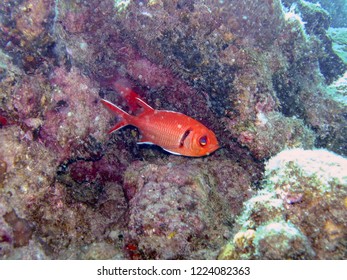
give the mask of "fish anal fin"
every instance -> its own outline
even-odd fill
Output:
[[[137,144],[139,145],[146,144],[151,145],[155,145],[155,144],[151,142],[144,141],[140,140],[142,141],[138,141]]]
[[[176,155],[180,155],[181,157],[182,154],[175,151],[175,152],[171,150],[166,148],[162,148],[162,149],[171,154]]]
[[[139,140],[138,140],[137,144],[154,144],[153,141],[155,139],[150,139],[152,138],[148,137],[141,135]]]

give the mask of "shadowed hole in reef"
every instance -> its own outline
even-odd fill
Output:
[[[285,82],[289,78],[295,79],[295,74],[292,75],[290,69],[287,73],[278,73],[274,74],[272,78],[272,82],[278,98],[280,102],[281,111],[285,116],[290,117],[295,116],[301,118],[305,116],[305,110],[303,106],[303,102],[301,100],[299,94],[300,90],[300,86],[290,82],[290,81]]]
[[[69,202],[77,201],[86,203],[92,206],[96,204],[103,192],[103,183],[100,178],[97,177],[98,170],[94,163],[102,159],[104,155],[104,151],[101,144],[94,138],[90,136],[80,147],[79,152],[85,155],[85,157],[79,156],[75,158],[71,158],[59,165],[56,172],[56,179],[65,186],[69,197],[67,198]]]
[[[99,180],[79,182],[73,180],[69,172],[69,168],[66,166],[62,166],[58,169],[57,176],[57,180],[65,186],[68,195],[67,200],[68,203],[78,202],[82,202],[92,206],[96,205],[96,204],[103,193],[103,186]]]
[[[224,64],[220,62],[218,58],[214,55],[218,50],[223,48],[223,43],[219,46],[212,45],[208,46],[210,49],[211,57],[206,57],[203,52],[201,52],[195,40],[188,36],[180,35],[182,38],[176,40],[177,34],[182,32],[179,30],[173,30],[164,32],[160,43],[162,51],[166,58],[166,63],[173,71],[176,74],[185,81],[200,92],[202,91],[208,94],[211,107],[215,114],[220,117],[224,116],[225,112],[232,110],[230,99],[226,98],[226,94],[231,93],[233,89],[233,83],[238,67]],[[216,79],[216,77],[223,77],[223,79]],[[196,78],[191,79],[192,75]],[[207,60],[209,64],[205,64]]]

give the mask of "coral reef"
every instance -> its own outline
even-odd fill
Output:
[[[239,140],[259,159],[267,158],[284,148],[291,145],[281,131],[276,130],[280,126],[274,126],[270,129],[277,135],[277,141],[268,140],[261,137],[264,127],[262,123],[263,116],[275,112],[279,121],[290,125],[292,116],[298,116],[304,120],[308,127],[298,124],[298,129],[304,131],[306,135],[310,134],[309,127],[313,127],[317,134],[319,145],[325,145],[335,137],[340,138],[339,131],[345,124],[342,107],[327,100],[321,73],[325,74],[325,79],[329,81],[343,73],[344,66],[333,52],[317,55],[322,46],[328,46],[329,42],[326,35],[327,21],[321,21],[313,25],[310,32],[306,31],[301,21],[283,12],[279,1],[270,1],[265,4],[258,4],[256,0],[228,5],[214,1],[209,1],[207,6],[198,1],[195,3],[175,1],[143,4],[131,1],[126,10],[119,14],[117,18],[129,34],[135,34],[133,38],[145,56],[155,62],[167,65],[189,85],[208,97],[208,103],[216,116],[224,118],[229,134],[225,141]],[[314,102],[322,107],[316,111],[327,110],[329,114],[309,114]],[[313,18],[319,13],[325,15],[321,10],[313,12],[310,5],[307,14],[311,13]],[[244,141],[244,134],[252,134],[253,141]],[[269,150],[259,154],[263,148],[256,145],[262,142]],[[339,115],[338,120],[325,119],[330,114]],[[336,146],[330,145],[333,150],[340,150],[340,140]],[[292,137],[293,142],[301,143],[303,139]],[[131,14],[140,14],[136,21],[132,20]],[[271,35],[266,31],[271,21]],[[310,147],[310,139],[305,147]],[[326,60],[327,56],[335,59]],[[139,80],[136,75],[132,79]],[[307,80],[307,74],[312,76]]]
[[[322,8],[319,4],[314,4],[304,1],[298,1],[295,11],[300,14],[305,25],[305,30],[309,36],[313,36],[311,40],[315,37],[316,44],[315,48],[317,48],[316,54],[318,57],[319,67],[321,72],[324,76],[327,83],[331,83],[335,79],[339,77],[343,72],[347,70],[346,65],[334,51],[332,47],[332,43],[330,38],[328,36],[327,31],[330,26],[331,18],[327,11]],[[319,49],[325,49],[322,53]]]
[[[91,137],[97,141],[105,141],[105,135],[104,131],[108,125],[107,120],[100,107],[98,100],[98,93],[89,80],[78,72],[77,69],[72,68],[68,73],[62,68],[58,68],[52,74],[50,78],[50,83],[53,88],[50,94],[50,99],[43,116],[44,122],[40,130],[40,136],[45,144],[56,151],[57,155],[61,156],[60,160],[66,159],[70,156],[77,157],[82,155],[77,153],[86,140]],[[82,112],[85,108],[89,109],[82,114],[77,113]],[[87,118],[89,121],[87,126],[85,122]]]
[[[244,209],[237,221],[237,231],[232,239],[222,250],[219,255],[219,259],[345,259],[347,245],[346,241],[347,219],[346,211],[347,179],[347,160],[333,153],[323,150],[308,150],[294,149],[282,152],[270,159],[266,166],[264,182],[264,189],[245,203]]]
[[[337,54],[344,63],[346,66],[347,64],[347,28],[329,28],[327,32],[328,36],[331,38],[332,42],[332,47],[333,51]]]
[[[335,1],[327,0],[322,0],[318,1],[314,0],[307,0],[304,2],[308,2],[312,3],[317,4],[328,12],[331,19],[331,23],[332,27],[336,28],[341,27],[347,27],[347,23],[346,23],[345,19],[347,15],[347,3],[343,0],[333,0]],[[282,0],[282,3],[286,6],[290,6],[295,3],[299,2],[303,2],[304,1],[290,0]]]
[[[247,130],[242,130],[237,140],[242,145],[246,146],[251,150],[254,157],[258,159],[263,159],[275,154],[285,147],[289,148],[300,147],[309,148],[314,146],[315,137],[313,132],[304,125],[302,121],[295,118],[284,118],[279,112],[271,112],[267,114],[259,112],[257,117],[258,119],[255,126],[247,127]],[[230,121],[231,125],[230,129],[234,130],[238,128],[232,126],[234,125]],[[272,142],[272,146],[268,144]],[[278,129],[273,129],[275,127]]]
[[[215,259],[219,248],[229,235],[230,227],[241,208],[244,200],[251,195],[251,183],[250,176],[236,162],[228,161],[196,161],[192,164],[184,160],[179,161],[172,159],[169,163],[163,162],[155,164],[149,164],[142,162],[136,162],[126,170],[124,186],[126,195],[129,200],[129,218],[128,231],[125,237],[126,247],[131,258],[158,259]]]
[[[337,48],[336,30],[328,30],[332,17],[326,0],[323,7],[305,1],[255,0],[236,1],[194,0],[119,1],[111,0],[69,1],[63,0],[4,0],[0,5],[0,259],[214,259],[220,252],[220,258],[257,259],[280,259],[345,258],[345,178],[334,175],[331,170],[335,166],[344,177],[344,160],[323,150],[301,151],[302,158],[293,158],[292,151],[273,156],[286,149],[322,147],[347,156],[346,135],[346,65],[343,61],[342,47]],[[196,119],[214,131],[222,148],[209,157],[196,159],[172,156],[155,147],[138,147],[135,142],[139,134],[135,127],[125,128],[111,135],[106,134],[116,119],[100,105],[100,97],[112,101],[125,110],[130,110],[116,86],[120,81],[134,90],[154,108],[181,112]],[[221,254],[220,247],[232,238]],[[309,166],[318,169],[310,174]],[[264,174],[265,163],[270,158]]]
[[[56,173],[58,162],[54,152],[37,142],[33,142],[22,138],[23,132],[17,125],[0,130],[0,136],[3,143],[0,148],[0,157],[6,164],[6,169],[2,182],[0,202],[1,220],[1,228],[0,251],[1,257],[16,258],[19,253],[15,249],[20,248],[24,258],[92,258],[88,252],[84,252],[81,248],[99,240],[100,236],[104,235],[108,236],[116,224],[117,231],[122,227],[125,211],[127,207],[121,187],[111,183],[104,183],[102,193],[92,207],[82,202],[78,195],[78,188],[71,190],[67,183],[63,184],[56,179]],[[84,188],[79,194],[86,202],[88,193],[84,184]],[[118,247],[118,251],[114,248],[114,255],[120,254],[121,242]],[[32,255],[38,249],[37,256]],[[97,186],[93,185],[94,193]],[[71,251],[71,247],[76,249]]]

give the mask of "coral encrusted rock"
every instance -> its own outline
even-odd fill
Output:
[[[246,202],[243,212],[238,219],[238,230],[231,241],[223,248],[219,256],[220,259],[345,259],[347,250],[347,235],[347,159],[326,150],[309,150],[296,149],[284,151],[270,159],[266,167],[264,183],[264,189],[255,196]]]
[[[129,202],[129,217],[128,232],[125,236],[126,250],[131,258],[150,259],[212,259],[216,258],[219,246],[228,238],[233,220],[242,208],[243,201],[251,196],[250,177],[237,163],[230,161],[206,161],[199,160],[194,163],[174,161],[170,163],[147,164],[142,162],[133,163],[128,169],[125,175],[125,189]]]

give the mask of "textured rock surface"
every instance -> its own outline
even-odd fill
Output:
[[[61,179],[56,177],[56,171],[59,163],[54,153],[42,144],[25,139],[25,133],[17,126],[9,126],[0,130],[0,137],[2,145],[0,147],[0,160],[2,164],[0,188],[0,258],[16,259],[21,258],[27,259],[68,258],[94,258],[82,250],[83,246],[88,245],[100,239],[106,239],[115,226],[118,230],[123,227],[124,214],[127,207],[121,187],[105,181],[113,181],[109,178],[104,178],[103,185],[93,180],[79,184],[71,179],[60,184]],[[114,255],[120,254],[121,242],[113,250]],[[110,253],[106,254],[102,258],[111,258]],[[75,249],[67,253],[71,248]],[[114,237],[116,242],[118,237]]]
[[[264,190],[249,197],[261,187],[265,161],[284,149],[322,147],[346,155],[346,112],[344,78],[333,82],[346,67],[333,52],[327,30],[330,21],[328,13],[318,6],[302,1],[291,9],[284,9],[279,0],[262,1],[176,0],[131,1],[97,0],[84,1],[48,0],[5,0],[0,3],[0,255],[3,259],[46,259],[199,258],[215,258],[223,244],[239,229],[231,255],[242,258],[343,258],[345,247],[340,233],[345,230],[340,209],[344,189],[327,182],[338,191],[316,194],[322,199],[327,193],[331,195],[320,207],[326,211],[319,221],[312,213],[320,210],[311,194],[315,189],[309,175],[306,179],[308,193],[301,198],[301,192],[293,182],[301,182],[294,169],[279,175],[290,182],[290,189],[271,181],[279,170],[268,171]],[[105,134],[116,120],[99,103],[100,98],[111,100],[127,110],[116,85],[120,80],[127,84],[153,107],[185,113],[206,125],[216,133],[222,148],[208,158],[196,159],[172,157],[157,147],[136,147],[137,130],[131,126],[110,136]],[[235,220],[239,214],[255,222],[255,226],[240,229]],[[246,199],[246,213],[239,213]],[[317,225],[318,230],[312,230],[311,224]]]
[[[347,15],[347,5],[346,1],[342,0],[333,0],[335,1],[327,0],[320,0],[319,2],[314,0],[309,0],[305,2],[308,2],[318,4],[327,11],[328,11],[331,19],[331,23],[332,27],[347,27],[347,23],[346,23],[345,19]],[[295,0],[282,0],[282,3],[288,7],[294,3],[300,2],[304,2],[300,0],[299,1]]]
[[[131,258],[152,259],[215,259],[221,245],[230,233],[231,226],[242,205],[243,201],[251,195],[251,183],[250,176],[239,166],[235,162],[227,161],[213,162],[198,160],[193,163],[183,160],[179,161],[173,160],[169,163],[149,164],[138,162],[129,167],[125,175],[125,191],[129,200],[129,217],[128,232],[125,237],[126,247]]]
[[[264,183],[264,189],[255,196],[245,203],[244,211],[238,219],[239,230],[234,236],[230,243],[225,246],[220,254],[219,259],[343,259],[346,255],[347,245],[346,241],[347,223],[346,206],[347,184],[347,160],[333,153],[323,150],[307,150],[295,149],[282,152],[269,160],[266,167]]]

